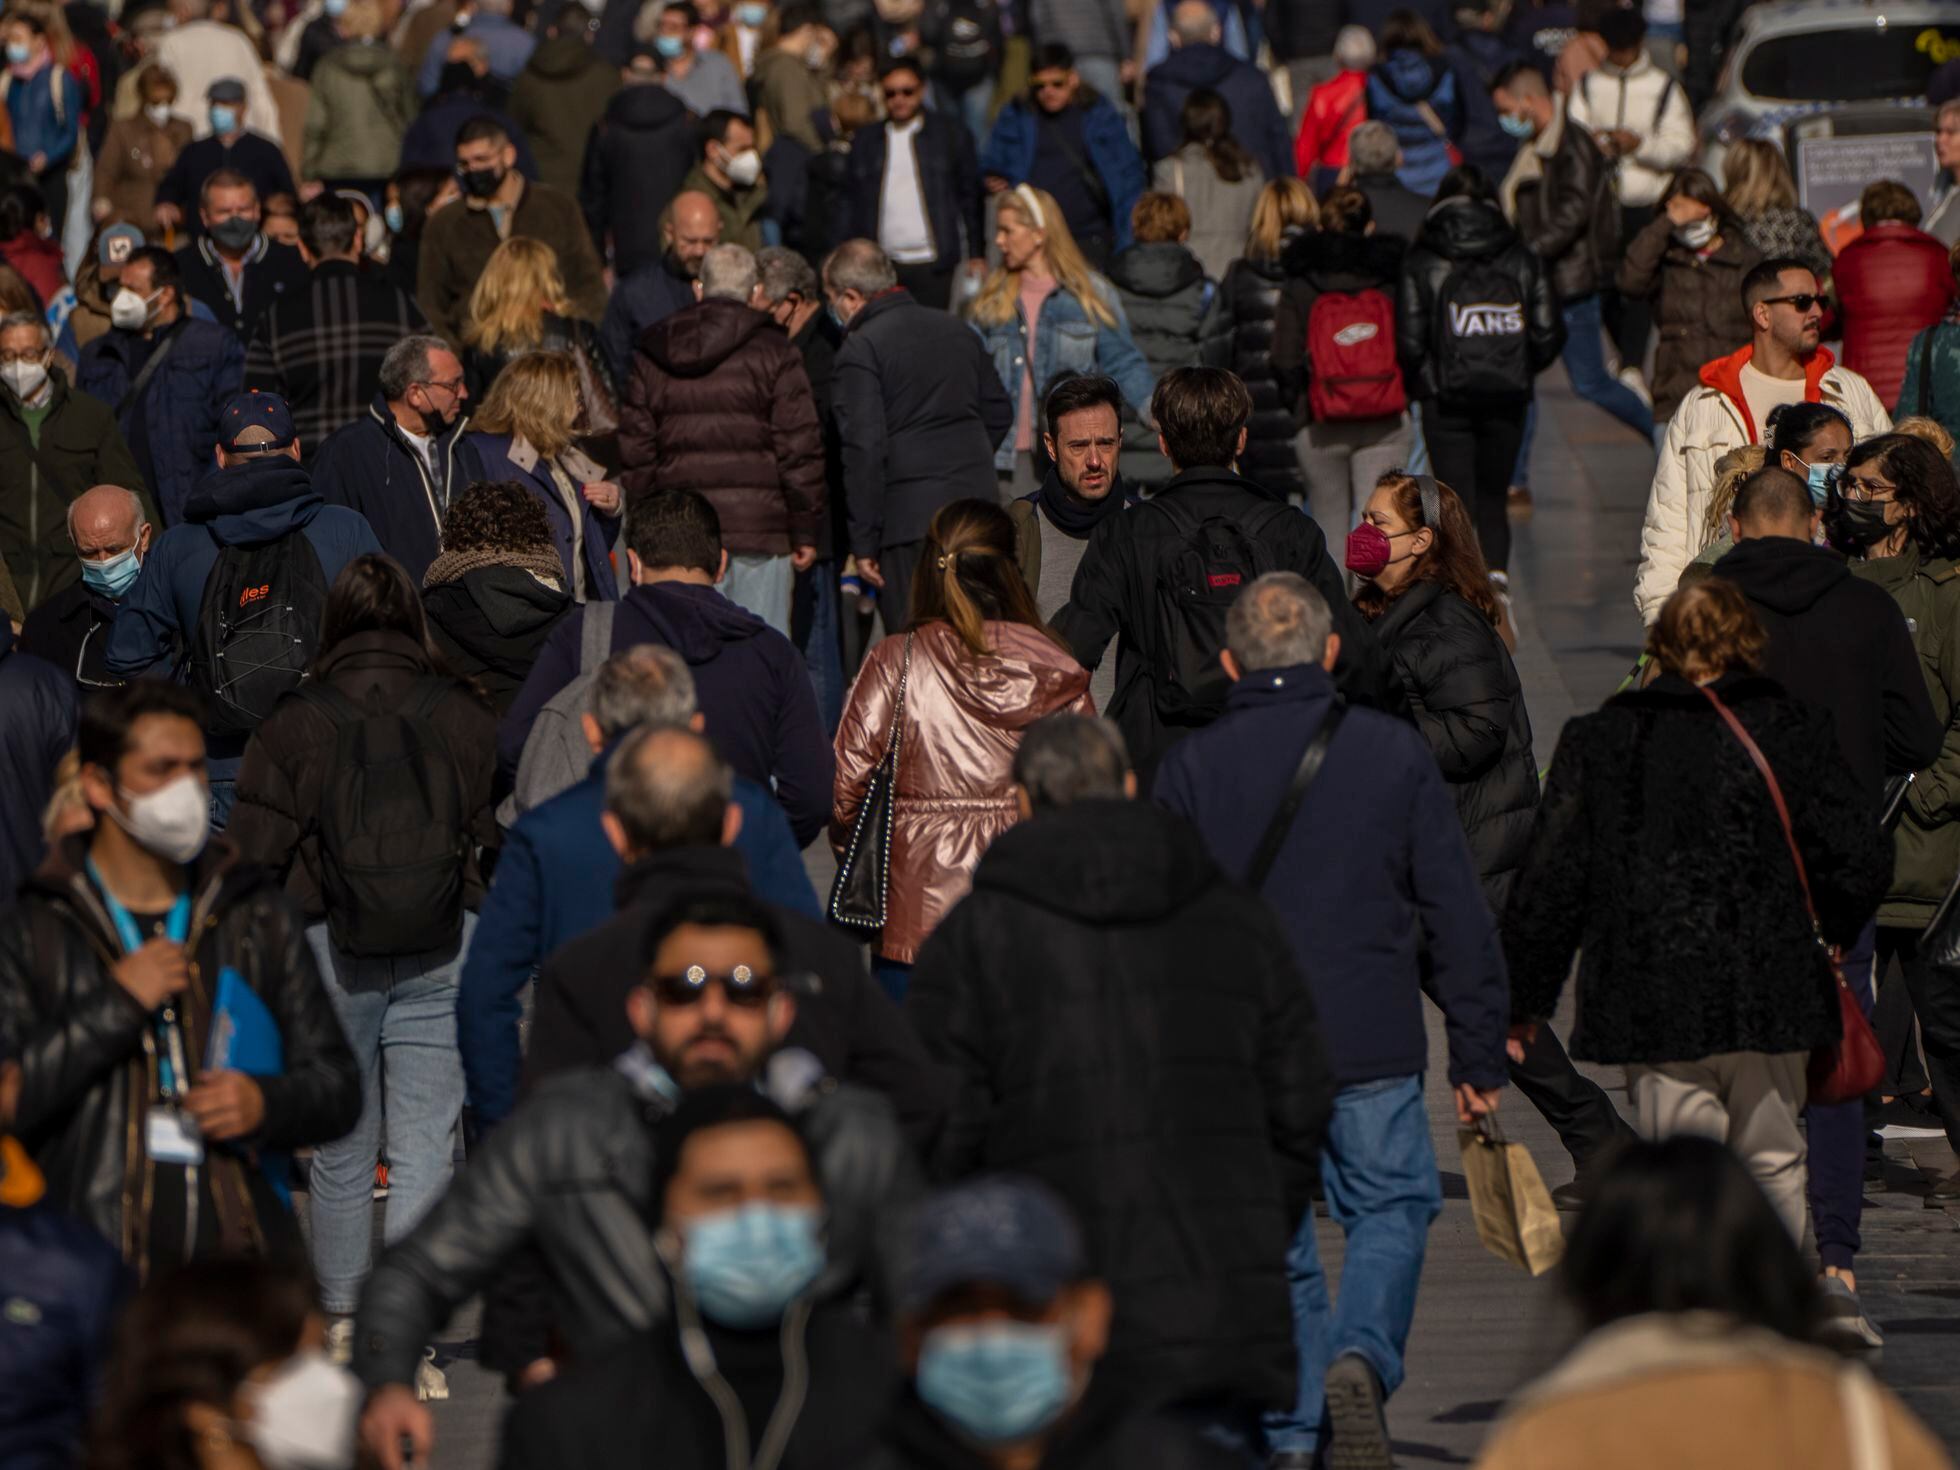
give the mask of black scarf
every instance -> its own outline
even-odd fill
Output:
[[[1128,488],[1118,476],[1114,478],[1109,493],[1098,501],[1085,500],[1061,483],[1057,469],[1051,467],[1035,497],[1043,513],[1055,527],[1074,539],[1086,539],[1107,515],[1122,509],[1129,498]]]

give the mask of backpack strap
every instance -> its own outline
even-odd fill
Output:
[[[1664,85],[1656,106],[1653,122],[1654,131],[1658,132],[1668,103],[1676,86],[1675,78],[1670,74],[1666,74],[1664,81]]]
[[[1932,375],[1935,339],[1939,325],[1937,323],[1923,331],[1918,358],[1918,388],[1916,412],[1921,417],[1931,416],[1932,390]]]
[[[1262,889],[1296,817],[1308,789],[1318,774],[1346,713],[1346,701],[1337,695],[1318,729],[1308,742],[1281,803],[1262,836],[1246,876],[1247,886],[1256,892]]]
[[[581,623],[580,642],[581,646],[579,671],[581,675],[592,675],[610,658],[616,603],[610,600],[588,602]]]
[[[125,414],[141,400],[145,391],[181,336],[181,332],[173,329],[154,345],[142,368],[125,393],[115,406],[114,413],[119,423]]]
[[[308,678],[296,687],[293,693],[295,697],[312,704],[322,712],[337,729],[345,725],[359,722],[367,718],[367,713],[331,683],[317,678]]]

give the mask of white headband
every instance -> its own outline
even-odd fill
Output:
[[[1016,186],[1013,192],[1024,207],[1036,228],[1045,231],[1045,216],[1037,196],[1030,186],[1024,183]]]

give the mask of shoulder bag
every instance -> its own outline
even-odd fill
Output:
[[[884,754],[872,772],[853,827],[849,844],[841,859],[829,898],[828,913],[832,921],[848,928],[877,931],[886,923],[898,765],[913,635],[907,633],[899,682]]]
[[[1262,889],[1296,817],[1307,790],[1317,775],[1346,713],[1345,701],[1336,695],[1320,727],[1308,743],[1283,799],[1262,836],[1246,876],[1246,885],[1255,891]]]
[[[1745,749],[1766,784],[1795,867],[1815,941],[1825,954],[1834,980],[1842,1027],[1840,1041],[1813,1050],[1808,1069],[1809,1101],[1829,1105],[1860,1099],[1883,1079],[1886,1062],[1884,1052],[1844,976],[1838,951],[1829,945],[1823,935],[1792,821],[1775,773],[1754,739],[1710,686],[1699,689]]]

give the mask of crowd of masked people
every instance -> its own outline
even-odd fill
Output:
[[[1508,1086],[1557,1133],[1573,1348],[1494,1428],[1481,1464],[1948,1464],[1944,1450],[1863,1366],[1883,1343],[1855,1271],[1871,1127],[1960,1136],[1960,982],[1918,942],[1959,872],[1960,323],[1941,200],[1878,180],[1834,254],[1769,142],[1735,142],[1721,184],[1692,165],[1724,7],[1193,0],[339,0],[10,3],[0,24],[0,1465],[265,1470],[436,1464],[450,1320],[477,1301],[476,1360],[506,1383],[502,1463],[735,1467],[1386,1467],[1429,1229],[1444,1204],[1425,1086],[1434,1005],[1455,1122],[1490,1136]],[[1511,524],[1530,512],[1535,378],[1561,359],[1574,391],[1656,459],[1635,584],[1647,650],[1624,692],[1567,725],[1542,775],[1513,650]],[[1820,1080],[1858,1038],[1885,1054],[1869,1099]],[[1337,1289],[1321,1261],[1321,1214],[1346,1240]],[[1625,1071],[1618,1103],[1573,1058]],[[1960,120],[1935,145],[1960,179]]]

